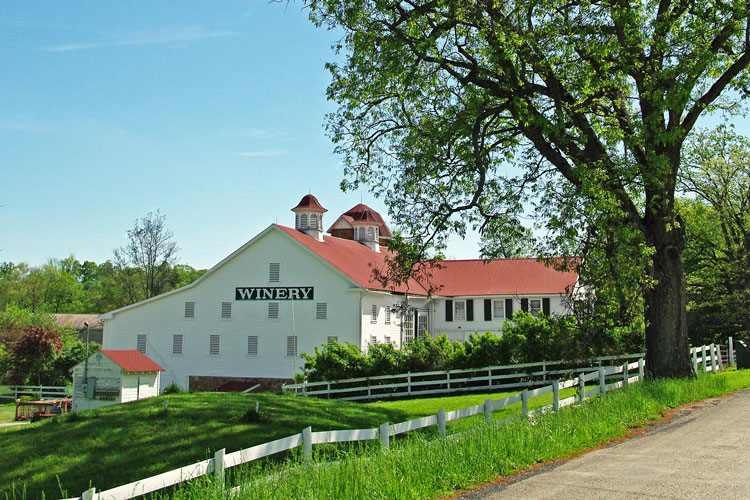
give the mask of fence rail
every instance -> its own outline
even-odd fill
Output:
[[[303,447],[303,459],[308,464],[312,459],[312,445],[317,444],[372,440],[380,439],[383,448],[389,448],[391,436],[436,425],[440,436],[446,437],[446,422],[484,414],[485,423],[492,424],[492,411],[521,402],[521,415],[544,411],[557,411],[561,408],[584,400],[598,394],[603,394],[642,380],[646,364],[641,356],[636,362],[625,361],[622,365],[591,367],[579,369],[578,375],[567,380],[548,380],[545,385],[532,390],[525,388],[519,393],[497,400],[488,399],[482,404],[447,412],[443,408],[435,414],[395,424],[383,423],[378,427],[366,429],[321,431],[313,432],[311,427],[304,428],[301,433],[226,454],[225,449],[218,450],[212,458],[151,477],[99,492],[94,488],[84,491],[81,496],[66,500],[129,500],[191,479],[210,474],[222,479],[226,469],[299,447]],[[707,371],[721,370],[721,351],[715,345],[692,348],[690,352],[696,372],[699,364]],[[530,411],[528,407],[530,399],[553,393],[553,403]],[[577,394],[560,400],[560,390],[577,386]],[[732,339],[730,337],[728,355],[729,364],[733,365]],[[587,382],[595,387],[586,389]]]
[[[345,400],[362,400],[436,395],[459,392],[494,391],[502,389],[531,388],[547,384],[549,380],[562,379],[569,377],[583,369],[601,365],[606,362],[639,359],[643,357],[643,353],[629,355],[600,357],[586,360],[562,361],[564,360],[484,367],[480,368],[408,373],[348,379],[332,381],[308,382],[297,384],[286,384],[281,387],[285,390],[292,390],[301,395],[334,398]]]
[[[72,387],[66,386],[18,386],[0,385],[0,399],[8,399],[15,400],[22,396],[32,396],[41,399],[55,399],[68,398],[72,397]]]

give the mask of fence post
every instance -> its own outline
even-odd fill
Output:
[[[638,362],[639,362],[639,381],[643,381],[643,379],[645,375],[645,367],[644,365],[645,363],[643,358],[640,358]]]
[[[734,348],[733,343],[733,337],[730,336],[728,340],[728,351],[729,366],[731,367],[735,366]]]
[[[311,427],[308,427],[302,430],[303,452],[303,458],[305,463],[309,463],[312,457],[312,444]]]
[[[694,346],[691,350],[693,354],[693,372],[697,378],[698,374],[698,348]]]
[[[628,374],[629,376],[628,370],[629,370],[627,361],[625,361],[623,365],[623,388],[627,388],[629,383],[629,379]]]
[[[446,436],[446,413],[444,408],[442,408],[437,412],[437,417],[439,436],[444,437]]]
[[[711,371],[712,373],[716,372],[715,350],[715,344],[711,342],[710,347],[710,353],[711,367]]]
[[[407,385],[408,393],[410,396],[412,391],[411,384],[411,372],[408,372],[408,377],[407,381],[408,387]]]
[[[446,375],[447,389],[449,392],[451,388],[450,377],[450,371],[448,370],[446,370]]]
[[[559,380],[555,380],[553,384],[552,383],[553,393],[553,411],[558,412],[559,410],[559,404],[560,398],[559,389],[560,391],[559,384]]]
[[[522,413],[525,417],[528,416],[528,389],[523,389],[522,394],[521,392],[522,402]]]
[[[604,368],[603,367],[599,367],[598,371],[600,390],[601,395],[606,395],[607,390],[606,385],[606,381],[605,377]]]
[[[484,402],[485,424],[490,425],[492,421],[492,402],[491,398],[489,398]]]
[[[703,344],[702,349],[702,354],[703,372],[706,373],[708,372],[707,357],[707,346]]]
[[[543,382],[544,381],[546,381],[546,377],[547,371],[546,366],[546,362],[542,362]]]
[[[390,428],[390,424],[387,422],[379,425],[379,432],[380,438],[383,448],[389,449]]]
[[[586,373],[582,372],[579,375],[579,381],[578,396],[579,402],[583,402],[585,399],[585,374]]]
[[[225,466],[224,463],[225,449],[221,449],[216,451],[213,461],[213,469],[214,475],[218,480],[223,481],[224,479]]]
[[[96,489],[95,487],[91,487],[91,488],[83,492],[81,496],[81,500],[93,500],[97,497],[96,493]]]
[[[721,345],[717,343],[716,347],[717,357],[717,366],[720,372],[724,370],[722,358]]]

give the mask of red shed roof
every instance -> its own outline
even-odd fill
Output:
[[[432,268],[429,286],[438,288],[432,292],[440,296],[515,295],[562,294],[575,285],[578,275],[574,272],[561,272],[535,259],[505,259],[479,260],[452,260],[440,261]],[[388,290],[425,296],[427,283],[423,284],[416,280],[410,280],[409,286],[385,287],[373,278],[372,270],[376,269],[385,271],[386,267],[385,257],[392,254],[386,250],[381,253],[376,252],[364,245],[355,241],[328,236],[321,242],[295,229],[277,225],[277,227],[291,236],[363,288],[381,290]]]
[[[315,196],[311,194],[308,194],[303,197],[296,207],[291,210],[302,209],[313,210],[323,212],[327,211],[319,202]]]
[[[100,352],[106,356],[127,372],[145,372],[164,371],[164,369],[142,353],[136,350],[100,350]]]

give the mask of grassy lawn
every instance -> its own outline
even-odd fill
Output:
[[[2,402],[0,405],[0,423],[5,423],[12,422],[15,417],[15,403],[12,402],[8,403]]]
[[[297,433],[309,425],[315,430],[370,428],[385,422],[395,423],[435,413],[442,407],[448,411],[483,403],[488,397],[499,399],[512,393],[479,394],[412,400],[365,403],[367,404],[299,397],[295,395],[196,393],[165,396],[68,415],[18,428],[0,429],[3,452],[0,456],[0,499],[14,487],[18,490],[25,485],[28,498],[38,498],[44,490],[48,498],[62,496],[57,479],[69,496],[78,495],[89,486],[89,480],[100,491],[196,462],[212,456],[215,450],[223,448],[230,452]],[[260,422],[247,421],[246,412],[254,410],[257,401],[264,419]],[[495,419],[520,412],[520,404],[494,412]],[[551,403],[551,395],[530,400],[530,408]],[[448,425],[467,425],[464,421],[484,418],[479,416]],[[573,394],[573,388],[562,392],[562,397]]]
[[[282,464],[270,464],[250,468],[239,483],[244,485],[236,499],[241,500],[286,500],[290,498],[312,500],[359,500],[382,499],[417,500],[439,498],[530,467],[536,464],[567,457],[624,435],[632,428],[660,418],[663,411],[690,402],[750,387],[750,370],[701,375],[697,379],[648,381],[563,409],[557,413],[549,412],[529,419],[513,418],[498,426],[476,425],[472,431],[447,439],[426,439],[424,434],[414,433],[387,451],[373,447],[365,449],[359,454],[343,455],[339,460],[315,466],[301,465],[298,459]],[[227,495],[216,480],[208,478],[185,484],[174,493],[170,500],[221,499]],[[313,459],[318,458],[314,448]]]

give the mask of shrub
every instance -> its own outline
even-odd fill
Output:
[[[167,385],[163,391],[163,394],[167,395],[176,394],[181,394],[187,392],[183,389],[173,381]]]

